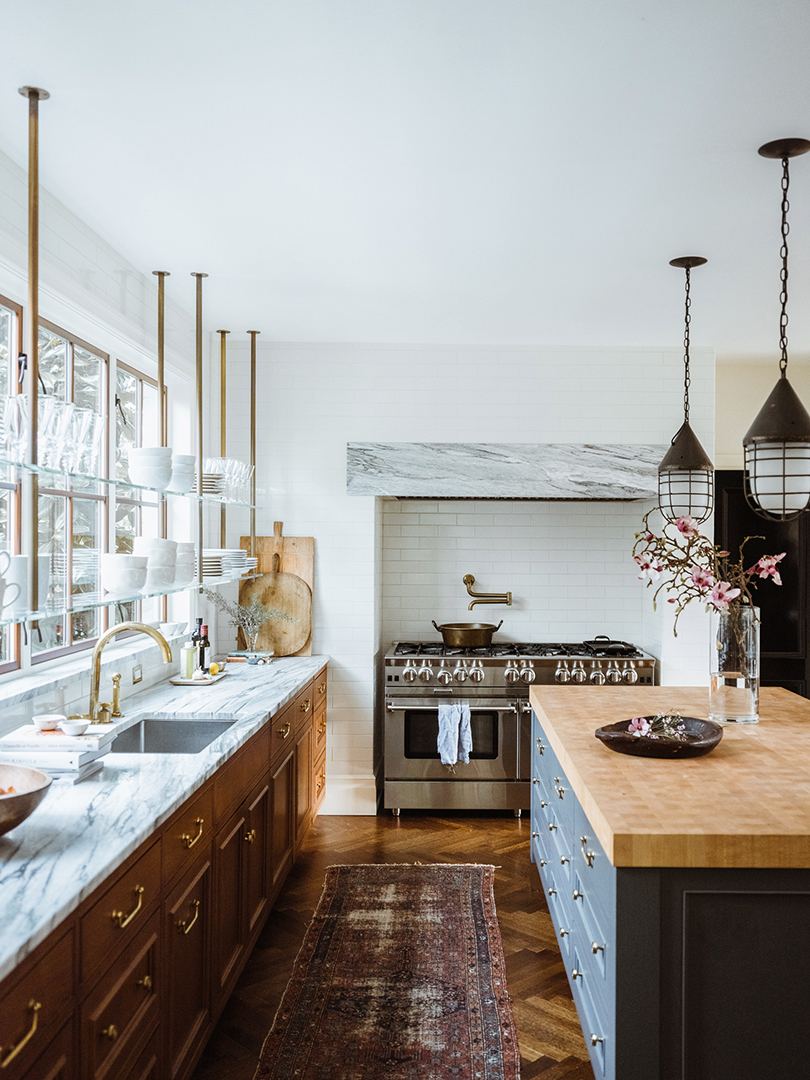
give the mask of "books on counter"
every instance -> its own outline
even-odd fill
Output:
[[[101,750],[113,740],[120,730],[120,724],[102,725],[95,724],[89,726],[84,734],[71,736],[58,731],[40,731],[33,725],[25,725],[5,735],[0,738],[0,755],[10,751],[29,751],[49,754],[66,751],[77,752],[84,751],[88,752]]]
[[[61,771],[53,766],[49,771],[53,774],[55,778],[67,783],[69,785],[74,785],[96,774],[102,770],[104,762],[100,759],[88,763],[77,770],[73,771],[68,770]]]
[[[10,750],[0,749],[0,760],[3,764],[18,765],[50,771],[77,771],[108,753],[109,747],[105,746],[98,750],[82,751],[40,751]]]

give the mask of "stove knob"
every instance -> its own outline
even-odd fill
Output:
[[[474,663],[469,674],[471,681],[478,683],[482,682],[485,677],[483,667],[478,664]]]
[[[429,682],[432,677],[432,669],[425,661],[418,672],[419,679],[425,682]]]
[[[535,671],[531,663],[529,663],[521,669],[520,674],[521,679],[526,683],[532,683],[535,681],[536,675]]]
[[[436,677],[438,682],[442,685],[448,685],[452,680],[452,674],[444,665],[443,661],[440,669]]]
[[[597,685],[603,685],[605,682],[605,676],[603,672],[598,669],[594,669],[590,675],[590,680],[592,684]]]
[[[608,670],[606,677],[607,682],[612,685],[616,685],[622,682],[622,674],[616,666]]]
[[[521,677],[517,667],[515,666],[514,662],[510,661],[507,666],[504,672],[504,679],[510,683],[515,683]]]
[[[560,664],[555,673],[555,681],[560,684],[568,684],[571,678],[571,674],[565,664]]]
[[[409,662],[404,669],[402,675],[403,680],[411,684],[417,677],[417,669],[413,664]]]
[[[463,662],[459,662],[454,671],[454,677],[456,681],[463,682],[467,679],[468,673],[466,666]]]
[[[622,673],[622,677],[625,683],[632,684],[636,683],[638,680],[638,674],[633,664],[626,666]]]
[[[580,664],[574,668],[571,673],[571,681],[577,684],[583,684],[586,680],[586,673]]]

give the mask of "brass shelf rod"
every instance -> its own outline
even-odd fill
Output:
[[[255,556],[256,517],[255,510],[256,482],[256,338],[260,331],[247,331],[251,338],[250,385],[250,413],[251,417],[250,432],[250,465],[251,469],[250,494],[250,558]]]
[[[225,330],[218,330],[221,338],[220,379],[220,454],[221,458],[226,458],[226,389],[227,383],[226,360],[226,335],[231,331]],[[226,508],[224,503],[221,508],[220,521],[220,541],[222,549],[226,548]]]
[[[197,448],[198,468],[197,472],[198,512],[197,548],[198,552],[198,575],[197,582],[200,593],[203,587],[203,504],[202,500],[204,459],[203,454],[203,338],[202,315],[202,279],[207,277],[208,273],[192,272],[191,276],[196,277],[196,394],[197,416]]]
[[[29,107],[28,225],[28,319],[25,336],[28,368],[29,430],[28,462],[35,467],[38,463],[38,384],[39,380],[38,323],[39,189],[39,101],[49,99],[49,93],[41,88],[30,86],[19,87],[19,93],[28,99]],[[37,610],[39,606],[38,548],[39,544],[38,495],[38,474],[32,470],[30,477],[26,511],[31,533],[28,596],[30,610]]]
[[[152,271],[158,279],[158,308],[157,349],[158,404],[159,412],[159,446],[164,447],[168,446],[167,417],[165,403],[166,399],[165,388],[165,369],[164,365],[165,351],[165,277],[170,276],[170,272],[164,271]],[[165,495],[160,495],[159,499],[160,511],[160,536],[165,539],[167,535],[167,501]],[[167,617],[167,608],[164,602],[164,617]]]

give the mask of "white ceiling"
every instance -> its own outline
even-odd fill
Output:
[[[757,156],[760,143],[784,136],[810,137],[809,0],[263,0],[29,0],[3,4],[0,148],[25,166],[28,121],[19,85],[40,85],[53,95],[41,108],[41,182],[144,272],[168,268],[171,299],[193,309],[193,270],[206,270],[205,326],[263,330],[263,340],[649,345],[678,344],[682,334],[683,273],[667,266],[671,257],[700,253],[710,262],[693,273],[693,340],[728,356],[775,356],[778,333],[780,164]],[[790,348],[795,359],[810,356],[810,155],[792,163]]]

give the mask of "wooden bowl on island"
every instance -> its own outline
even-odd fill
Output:
[[[7,833],[16,827],[32,813],[45,796],[52,782],[51,777],[38,769],[13,765],[0,765],[0,835]],[[14,790],[9,794],[2,794],[10,789]]]
[[[618,722],[598,729],[594,736],[610,749],[628,755],[665,759],[682,759],[705,755],[712,751],[722,739],[723,731],[721,726],[711,721],[690,717],[680,717],[685,729],[685,739],[654,738],[644,735],[636,735],[629,730],[630,720]],[[645,716],[646,721],[653,721],[655,717]]]

